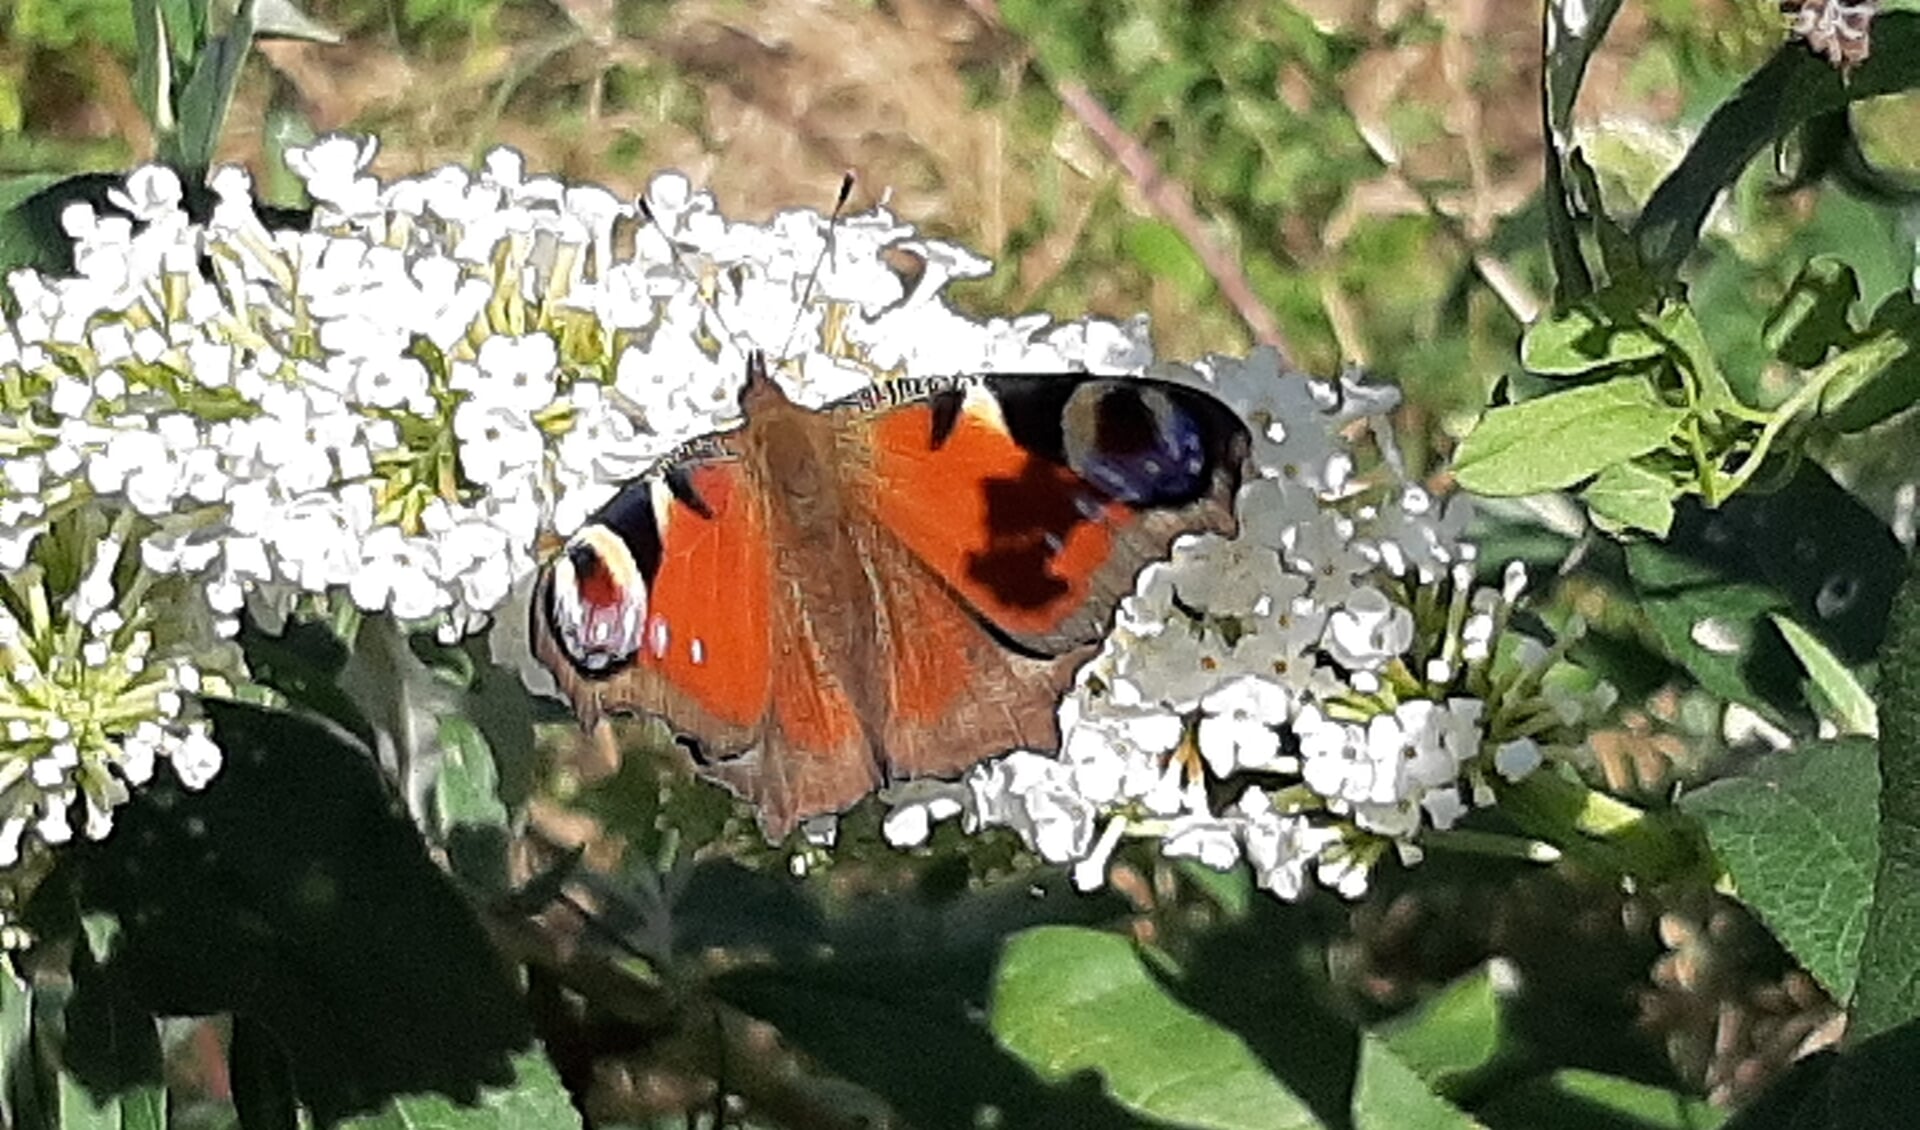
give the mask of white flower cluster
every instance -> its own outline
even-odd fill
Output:
[[[73,838],[73,810],[82,811],[84,835],[99,840],[111,829],[113,809],[152,777],[158,760],[166,759],[186,786],[200,789],[217,773],[222,758],[203,721],[191,719],[187,697],[202,691],[203,671],[190,657],[193,608],[179,609],[165,586],[115,584],[124,553],[130,553],[124,521],[100,538],[66,539],[75,553],[58,571],[78,574],[68,592],[51,590],[41,561],[7,579],[0,600],[0,808],[0,869],[14,869],[34,842],[55,846]]]
[[[244,172],[219,170],[205,221],[191,219],[172,173],[142,168],[112,198],[125,217],[74,204],[62,219],[75,247],[72,276],[9,275],[20,315],[0,324],[0,570],[20,568],[59,516],[81,508],[128,516],[144,571],[190,583],[222,634],[234,632],[243,606],[271,622],[302,593],[345,592],[360,609],[436,625],[447,640],[478,628],[535,569],[536,537],[575,530],[616,488],[685,440],[730,422],[747,349],[767,350],[797,401],[824,404],[881,379],[997,370],[1139,372],[1207,387],[1253,423],[1261,475],[1241,492],[1239,538],[1191,538],[1142,578],[1109,643],[1061,709],[1066,745],[1059,758],[1016,752],[949,784],[916,784],[896,797],[888,835],[912,844],[942,817],[1016,828],[1040,853],[1095,881],[1121,835],[1159,836],[1168,852],[1223,866],[1245,856],[1274,891],[1296,896],[1309,865],[1340,890],[1356,891],[1381,852],[1485,799],[1489,771],[1516,777],[1540,760],[1534,741],[1580,705],[1541,706],[1545,649],[1498,646],[1513,593],[1472,592],[1464,507],[1436,501],[1398,475],[1384,415],[1392,396],[1354,381],[1329,386],[1283,371],[1271,351],[1189,368],[1154,364],[1143,324],[964,318],[946,303],[945,285],[990,268],[966,249],[922,238],[882,208],[839,221],[795,210],[758,225],[731,221],[676,173],[655,178],[642,209],[604,190],[526,174],[518,154],[496,150],[477,171],[454,167],[386,183],[367,174],[373,142],[333,137],[288,157],[317,205],[305,230],[270,230],[258,216]],[[7,739],[30,775],[58,763],[94,802],[85,753],[48,728]],[[139,728],[111,735],[130,783],[147,747],[201,765],[205,754]],[[70,616],[96,636],[62,638],[69,657],[100,641],[123,659],[139,651],[125,624]],[[78,669],[47,654],[0,689],[21,697]],[[1372,427],[1380,465],[1360,470],[1346,436]],[[183,743],[197,740],[160,708],[149,719]],[[918,261],[909,279],[888,263],[903,253]]]

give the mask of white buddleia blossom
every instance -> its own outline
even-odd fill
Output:
[[[1322,382],[1289,370],[1273,350],[1182,365],[1156,360],[1144,320],[1057,323],[1044,314],[977,320],[953,309],[946,286],[992,269],[970,249],[924,237],[883,207],[839,218],[793,209],[756,224],[730,219],[679,173],[655,176],[642,201],[535,173],[512,151],[391,181],[371,174],[375,140],[332,136],[287,156],[316,206],[297,226],[268,226],[243,170],[216,170],[205,216],[190,215],[179,180],[157,166],[135,170],[103,210],[76,203],[61,218],[74,250],[71,274],[14,271],[6,280],[19,310],[0,329],[0,573],[29,566],[63,514],[112,515],[141,576],[174,586],[213,647],[248,615],[272,631],[302,599],[342,600],[455,640],[493,620],[521,632],[526,613],[502,611],[539,565],[538,538],[572,533],[626,481],[686,441],[735,422],[747,351],[770,353],[775,377],[800,404],[825,405],[880,381],[986,371],[1084,371],[1151,376],[1211,391],[1249,423],[1255,472],[1239,492],[1237,537],[1189,536],[1144,572],[1060,710],[1059,753],[1012,751],[954,781],[900,794],[884,832],[901,847],[923,843],[940,820],[1011,829],[1083,886],[1096,884],[1120,840],[1145,837],[1212,867],[1250,860],[1262,886],[1292,898],[1314,878],[1354,894],[1387,849],[1447,823],[1544,760],[1591,696],[1540,687],[1558,652],[1506,645],[1507,613],[1519,589],[1477,590],[1462,500],[1437,498],[1400,472],[1388,425],[1393,392],[1350,377]],[[8,718],[8,751],[36,799],[0,824],[0,848],[104,830],[117,787],[136,787],[163,756],[191,783],[212,772],[218,751],[184,714],[161,710],[123,734],[58,738],[47,717]],[[131,618],[103,637],[75,636],[74,664],[127,655]],[[62,598],[90,626],[119,598],[97,584]],[[15,661],[15,687],[68,677]],[[160,708],[197,693],[184,686],[152,691]]]

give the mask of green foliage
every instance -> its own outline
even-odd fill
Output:
[[[1914,1017],[1920,1016],[1920,912],[1920,558],[1916,560],[1895,605],[1881,664],[1880,721],[1879,865],[1860,961],[1859,994],[1852,1013],[1857,1036],[1892,1035],[1896,1029],[1910,1034],[1901,1042],[1911,1048]]]
[[[1753,908],[1795,956],[1839,1001],[1851,997],[1878,857],[1875,813],[1880,789],[1873,742],[1857,739],[1805,745],[1773,755],[1741,776],[1715,782],[1682,798],[1682,809],[1697,818],[1747,906]]]
[[[1186,1125],[1226,1128],[1317,1126],[1313,1113],[1267,1072],[1238,1038],[1174,1002],[1127,940],[1101,932],[1056,928],[1033,931],[1014,940],[1001,963],[994,989],[992,1012],[995,1034],[1012,1051],[1055,1082],[1086,1070],[1097,1071],[1117,1101],[1141,1114]]]

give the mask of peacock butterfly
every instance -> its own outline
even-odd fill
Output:
[[[956,775],[979,760],[1014,748],[1057,749],[1056,702],[1103,635],[1140,569],[1184,533],[1234,533],[1233,497],[1248,468],[1249,434],[1228,407],[1200,390],[1164,381],[1072,375],[1005,374],[891,382],[816,411],[789,401],[757,353],[748,359],[739,427],[696,440],[620,491],[541,572],[531,610],[535,648],[587,724],[610,711],[662,715],[694,752],[699,771],[751,801],[769,838],[783,838],[800,819],[838,811],[894,779]]]

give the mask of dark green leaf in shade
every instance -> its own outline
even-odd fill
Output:
[[[1490,410],[1461,445],[1455,460],[1455,475],[1463,488],[1490,495],[1531,494],[1568,487],[1613,465],[1661,448],[1672,439],[1688,411],[1665,404],[1645,377],[1621,377],[1601,383],[1573,388]]]
[[[202,792],[190,792],[163,775],[117,810],[114,834],[101,843],[73,844],[28,910],[28,923],[58,922],[66,904],[117,917],[121,929],[101,972],[115,976],[151,1015],[240,1014],[268,1027],[285,1049],[301,1100],[321,1123],[380,1107],[394,1097],[432,1091],[472,1104],[485,1086],[508,1085],[515,1076],[513,1053],[530,1049],[533,1039],[517,990],[463,898],[428,857],[418,833],[362,748],[343,732],[302,715],[210,700],[205,705],[224,756],[222,770]]]
[[[1821,255],[1806,263],[1768,316],[1762,332],[1763,344],[1774,356],[1798,368],[1811,368],[1823,361],[1830,350],[1844,345],[1854,333],[1848,314],[1861,295],[1860,283],[1852,267],[1835,256]]]
[[[1172,999],[1128,939],[1103,932],[1067,927],[1038,927],[1011,940],[996,977],[990,1014],[993,1031],[1001,1042],[1048,1080],[1064,1080],[1083,1072],[1096,1072],[1116,1101],[1143,1115],[1184,1125],[1227,1128],[1317,1127],[1323,1125],[1311,1110],[1274,1077],[1239,1037]]]
[[[1880,729],[1879,865],[1865,941],[1861,949],[1858,993],[1852,1005],[1850,1037],[1863,1038],[1909,1024],[1920,1012],[1920,556],[1910,561],[1907,581],[1896,598],[1880,664],[1878,709]]]
[[[1853,991],[1877,862],[1879,777],[1873,741],[1858,738],[1800,744],[1762,759],[1741,776],[1724,778],[1683,796],[1680,806],[1701,822],[1714,851],[1734,881],[1740,900],[1757,913],[1795,958],[1838,1000],[1847,1000]]]
[[[1839,1051],[1824,1050],[1794,1063],[1792,1069],[1725,1124],[1725,1130],[1852,1130],[1920,1126],[1920,1089],[1912,1085],[1914,1063],[1920,1062],[1920,1022],[1910,1022],[1868,1038],[1853,1040]]]
[[[26,266],[53,273],[70,273],[72,269],[71,243],[61,224],[61,215],[70,204],[85,202],[99,208],[106,205],[108,190],[124,181],[122,174],[90,173],[69,176],[53,174],[29,174],[0,179],[0,281],[8,271]]]
[[[1583,297],[1592,287],[1592,277],[1581,248],[1579,234],[1581,218],[1599,205],[1599,201],[1579,201],[1575,197],[1576,180],[1572,166],[1573,110],[1586,68],[1620,7],[1622,0],[1599,0],[1595,3],[1556,0],[1546,5],[1547,31],[1541,81],[1541,111],[1546,139],[1545,154],[1547,241],[1556,279],[1556,298],[1560,304]]]
[[[1813,462],[1803,461],[1787,484],[1769,493],[1742,493],[1714,511],[1689,498],[1678,505],[1671,533],[1664,545],[1636,544],[1627,548],[1628,570],[1644,610],[1671,657],[1714,693],[1747,704],[1774,718],[1811,718],[1801,687],[1805,670],[1767,614],[1784,611],[1815,634],[1841,661],[1856,665],[1872,658],[1884,634],[1894,589],[1904,568],[1905,552],[1883,522]]]
[[[285,1050],[267,1026],[251,1016],[243,1014],[234,1018],[228,1052],[228,1072],[232,1099],[242,1130],[298,1130],[299,1108],[292,1068]]]
[[[816,941],[797,954],[784,932],[774,940],[786,957],[775,965],[728,970],[710,982],[711,990],[730,1005],[779,1027],[783,1039],[831,1072],[883,1099],[909,1124],[929,1130],[970,1130],[977,1125],[1139,1127],[1158,1126],[1103,1094],[1098,1080],[1087,1075],[1056,1083],[999,1045],[983,1019],[996,964],[1007,936],[1038,922],[1109,921],[1122,907],[1116,900],[1078,895],[1057,875],[991,886],[941,903],[901,895],[858,900],[828,926],[827,945]],[[740,930],[766,926],[764,911],[778,907],[780,900],[758,898],[731,910]],[[709,905],[701,935],[718,939],[716,907]],[[684,948],[676,922],[675,948]]]
[[[1920,82],[1920,13],[1884,11],[1872,24],[1872,56],[1846,75],[1796,41],[1787,43],[1712,114],[1677,167],[1652,194],[1633,228],[1649,269],[1671,278],[1694,249],[1711,206],[1756,156],[1810,119],[1858,100],[1905,90]]]
[[[1606,528],[1616,531],[1641,530],[1665,537],[1673,522],[1675,498],[1681,493],[1671,477],[1636,462],[1622,462],[1605,469],[1579,493],[1594,518]]]
[[[1735,580],[1718,568],[1664,545],[1644,542],[1627,546],[1629,573],[1642,608],[1669,655],[1708,690],[1721,697],[1750,707],[1777,722],[1785,719],[1800,704],[1798,666],[1767,616],[1791,606],[1784,594],[1761,582]]]
[[[32,1002],[30,989],[15,976],[11,963],[0,963],[0,1122],[10,1126],[33,1125],[32,1112],[38,1109],[30,1095],[33,1082],[31,1051]]]

